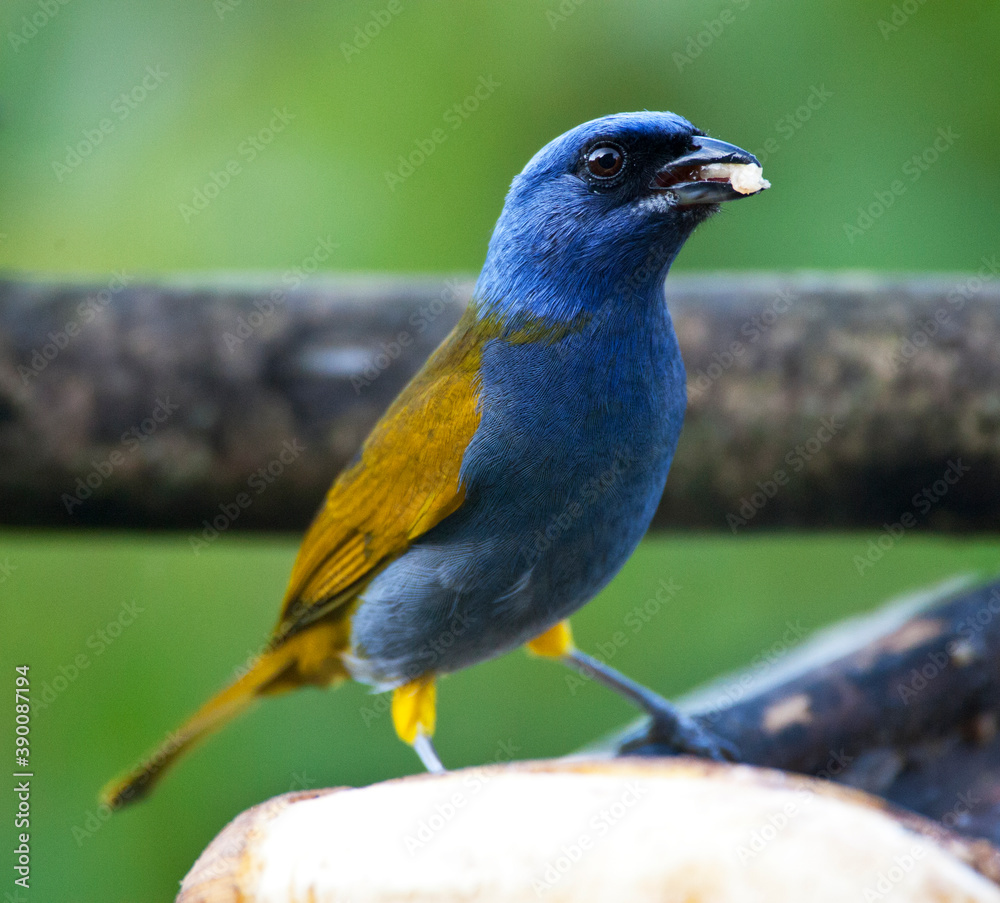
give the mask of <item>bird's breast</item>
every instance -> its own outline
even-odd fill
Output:
[[[383,680],[426,670],[451,671],[519,646],[590,600],[622,566],[646,531],[658,504],[681,428],[685,404],[684,370],[665,307],[662,318],[649,323],[622,322],[617,330],[606,325],[558,336],[551,341],[490,339],[483,344],[478,387],[480,422],[463,456],[460,477],[465,495],[462,506],[419,540],[370,585],[355,620],[355,640]],[[423,656],[412,651],[432,648],[443,633],[449,635],[449,647]]]
[[[524,614],[526,632],[570,614],[596,594],[622,566],[647,530],[661,496],[682,425],[686,398],[683,365],[666,309],[661,305],[662,317],[602,324],[547,342],[490,342],[483,350],[479,401],[482,419],[464,457],[461,475],[466,491],[466,504],[442,529],[471,539],[498,575],[497,585],[512,588],[491,611],[500,621],[515,622]]]
[[[462,475],[468,496],[513,534],[534,541],[540,532],[559,553],[571,557],[590,551],[618,568],[618,541],[631,550],[648,525],[660,497],[682,425],[685,403],[684,372],[675,338],[665,311],[663,321],[640,324],[638,329],[603,327],[565,336],[553,342],[512,343],[493,341],[484,348],[479,401],[482,419],[463,460]]]

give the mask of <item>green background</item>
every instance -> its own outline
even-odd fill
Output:
[[[282,269],[307,257],[320,235],[339,243],[333,268],[378,271],[477,270],[509,180],[542,144],[581,121],[625,109],[671,109],[713,134],[756,152],[777,141],[764,163],[775,190],[751,203],[736,205],[696,235],[680,259],[681,268],[790,268],[969,269],[997,248],[1000,81],[995,74],[1000,6],[988,0],[951,4],[928,0],[896,31],[883,36],[877,23],[891,20],[893,4],[863,1],[804,4],[742,0],[719,3],[582,0],[563,21],[549,21],[557,2],[409,3],[356,56],[341,49],[385,2],[264,3],[246,0],[218,13],[211,0],[141,3],[69,0],[26,44],[13,48],[8,35],[38,3],[6,1],[0,11],[2,111],[0,122],[0,265],[34,270],[160,272],[205,268]],[[295,117],[204,211],[186,225],[178,208],[269,121],[276,106]],[[931,146],[940,127],[960,137],[861,238],[849,243],[843,227],[901,176],[907,159]],[[449,137],[404,183],[390,190],[384,174],[440,126]],[[52,166],[105,117],[115,119],[113,131],[60,182]],[[482,76],[500,85],[454,132],[444,123],[445,112],[473,90]],[[122,122],[111,110],[118,96],[139,84],[149,65],[167,76]],[[815,88],[833,94],[802,124],[796,116]]]
[[[270,628],[296,548],[295,539],[224,536],[197,557],[184,537],[79,536],[3,534],[3,554],[16,568],[3,586],[8,626],[0,636],[2,661],[30,665],[34,697],[40,701],[46,684],[62,692],[32,716],[34,889],[30,901],[167,901],[204,846],[237,813],[278,793],[312,787],[359,785],[421,770],[414,754],[394,737],[389,717],[361,685],[349,684],[332,692],[309,690],[265,701],[183,759],[148,801],[108,818],[95,798],[101,785],[157,743],[256,651]],[[909,534],[860,577],[852,559],[865,552],[868,536],[728,538],[661,536],[647,540],[608,589],[573,619],[580,647],[594,651],[621,630],[628,639],[608,661],[666,694],[674,694],[762,656],[781,656],[791,635],[873,607],[897,593],[921,588],[957,573],[1000,573],[1000,551],[993,539],[972,543]],[[600,686],[569,687],[562,666],[516,653],[448,677],[439,686],[438,750],[450,768],[509,757],[531,758],[565,754],[634,719],[635,711]],[[679,588],[671,601],[634,633],[628,613],[655,597],[662,580]],[[99,635],[133,601],[137,617],[104,647]],[[88,662],[73,681],[55,681],[82,653]]]
[[[478,269],[508,182],[540,145],[582,120],[625,109],[673,109],[714,135],[759,153],[775,189],[750,203],[732,205],[694,236],[677,265],[687,270],[834,268],[971,271],[998,250],[1000,82],[995,73],[1000,7],[986,0],[954,6],[933,0],[892,3],[688,2],[398,3],[346,3],[182,2],[147,4],[94,0],[32,2],[7,2],[0,9],[0,266],[2,270],[95,275],[221,270],[281,272],[302,262],[322,237],[336,243],[330,271],[469,272]],[[167,901],[203,846],[237,812],[274,794],[307,786],[361,784],[415,770],[414,755],[395,740],[384,713],[366,725],[361,712],[376,702],[353,684],[334,693],[304,692],[264,704],[186,759],[151,800],[104,823],[95,801],[99,786],[158,741],[258,648],[273,620],[296,547],[296,538],[227,535],[196,557],[185,536],[0,533],[1,661],[29,665],[36,695],[82,653],[88,663],[47,708],[33,713],[33,887],[27,901]],[[648,540],[613,585],[574,621],[581,646],[592,649],[622,628],[625,614],[672,577],[683,590],[615,655],[616,666],[673,695],[773,648],[792,621],[811,629],[959,572],[1000,572],[997,544],[907,535],[862,578],[852,564],[868,537],[766,536],[751,530],[739,538],[669,536]],[[491,760],[506,743],[522,758],[572,750],[632,717],[629,708],[596,686],[571,695],[559,667],[517,654],[448,678],[441,688],[439,747],[450,766]],[[205,209],[185,223],[180,207],[234,158],[242,169]],[[389,187],[385,174],[439,127],[448,137],[403,183]],[[251,162],[240,155],[240,144],[267,125],[277,107],[294,117]],[[905,188],[864,233],[849,240],[844,228],[898,180]],[[477,109],[452,130],[444,117],[482,78],[497,85]],[[68,172],[55,166],[106,117],[114,127]],[[933,144],[942,129],[957,136],[915,181],[903,167]],[[141,611],[109,646],[91,640],[132,601]],[[376,12],[389,21],[357,54],[343,49]],[[166,74],[132,109],[118,98],[141,83],[148,67]],[[43,23],[23,41],[24,16],[37,16]]]

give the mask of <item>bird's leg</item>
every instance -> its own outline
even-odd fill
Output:
[[[667,745],[679,752],[719,761],[737,759],[736,750],[726,741],[716,736],[660,695],[629,678],[617,670],[576,648],[572,640],[571,631],[567,620],[557,624],[528,644],[527,648],[535,654],[557,659],[574,668],[587,677],[598,681],[646,712],[653,718],[657,733]]]
[[[684,713],[662,696],[629,678],[617,670],[574,647],[569,650],[561,659],[588,677],[596,680],[647,712],[654,720],[657,733],[667,745],[679,752],[719,761],[734,760],[738,757],[736,751],[729,743],[706,729],[690,716]]]
[[[434,746],[430,737],[419,730],[414,742],[413,746],[427,772],[434,774],[441,774],[446,771]]]
[[[425,675],[394,689],[391,710],[394,727],[400,739],[413,747],[427,771],[433,773],[443,773],[445,769],[433,745],[431,738],[434,732],[436,716],[436,689],[433,675]]]

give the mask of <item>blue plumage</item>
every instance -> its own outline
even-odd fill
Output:
[[[704,207],[670,217],[651,215],[648,204],[666,209],[671,200],[661,195],[648,195],[647,185],[639,178],[622,185],[624,193],[597,191],[579,176],[581,150],[604,136],[613,136],[616,143],[634,145],[636,175],[650,174],[665,160],[682,154],[693,134],[701,134],[686,120],[671,113],[616,114],[580,125],[551,142],[535,155],[513,182],[492,237],[484,266],[476,285],[475,298],[485,313],[498,312],[506,316],[519,312],[565,321],[582,312],[614,313],[609,309],[631,293],[661,292],[666,271],[695,225],[706,217]]]
[[[607,584],[636,547],[653,517],[680,434],[686,401],[684,367],[662,290],[667,271],[690,233],[719,204],[766,188],[756,159],[738,148],[707,137],[674,114],[644,112],[605,117],[577,127],[545,146],[513,181],[468,312],[374,428],[353,462],[336,478],[298,553],[276,627],[267,646],[245,674],[202,706],[157,752],[105,791],[107,804],[117,807],[144,796],[180,753],[256,699],[304,685],[330,686],[350,677],[393,689],[392,714],[397,734],[416,749],[429,770],[443,768],[433,748],[436,676],[526,645],[606,684],[653,715],[663,741],[682,751],[720,758],[726,746],[657,695],[574,647],[565,619]]]
[[[647,529],[662,491],[681,427],[685,401],[684,371],[662,293],[622,315],[554,344],[510,344],[496,339],[485,348],[482,372],[482,421],[463,458],[462,477],[468,491],[462,507],[412,546],[371,583],[353,620],[354,634],[378,683],[397,684],[429,669],[448,672],[516,648],[574,611],[595,595],[622,566]],[[430,662],[425,654],[415,662],[412,651],[431,647],[457,614],[467,627]],[[560,355],[564,343],[573,343],[571,354]]]
[[[415,543],[371,582],[353,619],[354,676],[382,685],[400,685],[429,671],[446,673],[505,652],[532,639],[585,604],[614,576],[638,544],[654,514],[680,434],[686,402],[685,372],[662,288],[667,271],[692,229],[716,208],[704,202],[678,204],[678,194],[654,186],[665,165],[698,151],[691,143],[702,136],[688,121],[667,112],[610,116],[575,128],[539,151],[512,184],[473,297],[478,322],[494,324],[482,351],[479,402],[482,420],[462,458],[461,477],[467,495],[461,507]],[[629,171],[607,184],[586,174],[586,155],[595,146],[614,146],[624,154]]]

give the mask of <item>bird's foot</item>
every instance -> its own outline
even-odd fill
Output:
[[[674,753],[695,756],[713,761],[739,761],[739,750],[730,742],[710,731],[692,717],[682,712],[664,699],[661,705],[647,709],[652,718],[649,740],[668,746]]]

